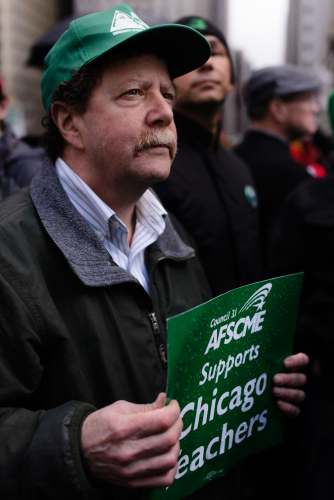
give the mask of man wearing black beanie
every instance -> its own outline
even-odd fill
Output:
[[[257,197],[252,176],[247,166],[241,160],[221,146],[219,140],[221,107],[227,96],[233,88],[234,80],[233,62],[225,37],[211,22],[202,18],[188,16],[180,19],[176,22],[196,29],[208,39],[212,50],[212,56],[202,67],[175,80],[179,87],[174,116],[178,134],[178,152],[174,161],[169,178],[165,181],[155,185],[155,189],[165,206],[175,214],[184,225],[196,241],[203,266],[214,294],[216,296],[243,285],[260,280],[262,276],[262,262],[259,244]]]
[[[262,279],[262,264],[259,246],[257,201],[252,176],[247,166],[233,154],[222,147],[219,140],[221,108],[235,81],[232,58],[225,38],[219,29],[206,19],[188,16],[180,19],[175,23],[188,26],[197,30],[207,38],[211,46],[212,56],[202,67],[175,80],[178,86],[178,96],[174,109],[174,115],[178,136],[178,151],[167,180],[154,186],[165,207],[174,213],[190,233],[196,242],[203,267],[214,295],[217,296],[237,287]],[[207,492],[209,497],[216,499],[234,500],[236,498],[235,469],[231,469],[224,477],[216,479],[214,491]],[[217,491],[217,480],[220,484]]]
[[[156,184],[154,188],[166,208],[176,215],[193,237],[198,247],[199,255],[214,296],[222,294],[230,290],[262,279],[262,260],[259,231],[259,218],[256,192],[252,175],[247,165],[231,152],[224,149],[219,143],[221,107],[227,96],[233,88],[234,80],[233,64],[228,46],[224,36],[211,22],[199,17],[184,17],[175,22],[196,29],[208,39],[213,53],[209,59],[202,67],[174,80],[178,87],[178,96],[174,109],[174,117],[178,134],[178,152],[172,166],[170,176],[163,182]],[[233,490],[233,468],[223,478],[219,478],[210,484],[215,486],[219,482],[220,490],[207,491],[207,498],[214,500],[231,500],[235,498]],[[293,417],[299,411],[294,407],[285,412]],[[267,467],[266,472],[278,464],[272,458]],[[265,454],[260,461],[260,467],[265,467],[268,461]],[[263,479],[262,475],[256,474],[255,484]],[[246,474],[250,467],[246,463]],[[252,457],[248,463],[257,459]]]

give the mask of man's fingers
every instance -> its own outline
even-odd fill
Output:
[[[174,481],[178,466],[177,462],[173,469],[170,470],[163,474],[158,475],[149,477],[135,479],[131,481],[131,486],[129,487],[136,488],[165,488],[171,486]]]
[[[177,402],[173,400],[165,407],[159,407],[164,399],[165,394],[162,392],[154,403],[146,405],[139,405],[123,401],[119,401],[105,408],[106,412],[110,411],[110,419],[115,420],[114,412],[117,411],[121,417],[121,423],[123,422],[119,429],[121,439],[127,438],[130,436],[135,436],[138,438],[160,433],[165,431],[172,426],[179,417],[180,413],[180,408]]]
[[[140,458],[156,456],[167,452],[179,443],[179,438],[183,428],[183,421],[179,418],[173,425],[170,429],[163,433],[153,435],[142,438],[137,442],[140,446],[140,451],[138,448],[137,458]]]
[[[306,376],[305,375],[301,373],[297,373],[285,374],[281,373],[283,374],[277,374],[273,377],[273,381],[275,385],[279,386],[294,387],[300,387],[304,386],[307,380]]]
[[[286,414],[284,415],[291,417],[295,417],[299,415],[300,411],[300,409],[296,406],[288,402],[282,400],[278,400],[277,403],[278,408]]]
[[[281,399],[295,403],[299,403],[303,401],[305,398],[305,392],[301,390],[295,389],[290,389],[282,387],[274,387],[273,390],[273,394],[277,397]]]
[[[87,417],[83,424],[81,437],[83,450],[89,467],[94,474],[104,480],[111,483],[133,487],[158,487],[169,486],[172,482],[176,472],[178,456],[180,448],[179,439],[184,424],[180,418],[180,407],[176,401],[171,401],[169,405],[162,408],[165,397],[162,393],[152,405],[135,405],[121,401],[97,411]]]
[[[275,385],[273,389],[273,393],[276,397],[280,398],[277,402],[278,407],[284,412],[286,416],[295,417],[300,413],[300,409],[292,403],[299,403],[303,401],[305,397],[305,392],[297,388],[305,386],[306,380],[306,376],[302,373],[297,373],[297,371],[306,367],[310,359],[304,353],[300,353],[289,357],[284,360],[284,368],[291,369],[293,373],[285,374],[277,374],[272,378]]]
[[[307,355],[303,353],[298,353],[298,354],[288,357],[284,360],[284,364],[285,368],[290,369],[294,372],[300,370],[304,368],[308,365],[309,361],[309,359]]]
[[[158,487],[169,486],[173,482],[177,469],[177,464],[180,448],[179,441],[168,452],[154,457],[139,459],[126,463],[118,462],[113,461],[113,467],[111,475],[108,477],[108,481],[114,484],[123,485],[134,488],[145,487]]]
[[[153,475],[161,475],[174,468],[177,463],[180,449],[180,444],[178,442],[166,452],[159,455],[142,458],[138,458],[134,461],[130,462],[127,464],[118,464],[120,473],[126,480],[130,480],[141,477],[149,477]]]
[[[179,418],[180,412],[180,408],[177,402],[173,399],[168,406],[152,411],[130,415],[128,415],[127,422],[128,432],[134,437],[140,438],[165,432],[174,425],[174,424]]]

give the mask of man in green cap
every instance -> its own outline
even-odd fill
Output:
[[[211,294],[189,236],[175,219],[167,213],[149,188],[154,183],[167,177],[176,151],[176,135],[172,112],[175,90],[172,79],[203,64],[210,54],[209,45],[201,35],[190,28],[172,25],[148,28],[126,4],[105,12],[89,15],[74,21],[47,56],[42,84],[43,101],[48,114],[45,140],[52,160],[44,165],[30,186],[4,201],[0,207],[0,293],[2,301],[0,324],[0,497],[15,499],[141,499],[144,488],[167,487],[174,481],[180,448],[179,437],[182,430],[179,406],[175,400],[163,408],[167,369],[166,348],[166,319],[209,300]],[[228,498],[225,478],[208,483],[194,498]],[[303,397],[302,391],[294,391],[290,401]],[[298,378],[298,373],[284,376]]]
[[[210,292],[188,236],[175,220],[171,219],[149,188],[151,184],[168,176],[176,148],[176,134],[172,111],[175,89],[171,79],[203,63],[210,56],[210,48],[205,39],[194,30],[178,26],[147,27],[126,4],[105,12],[89,15],[74,21],[47,56],[42,84],[43,103],[48,114],[46,140],[53,161],[45,164],[29,188],[19,192],[1,205],[2,235],[0,292],[2,299],[0,363],[0,498],[72,498],[141,498],[145,487],[166,487],[174,481],[180,447],[178,439],[182,429],[179,406],[175,401],[163,409],[167,370],[165,319],[210,299]]]

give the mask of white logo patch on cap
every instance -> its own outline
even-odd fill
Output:
[[[111,32],[115,35],[131,31],[141,31],[150,27],[142,21],[133,11],[130,16],[122,11],[116,10],[114,16],[111,26],[110,32]]]

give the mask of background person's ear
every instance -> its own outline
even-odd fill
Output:
[[[9,98],[6,96],[1,100],[0,105],[0,121],[4,120],[9,110]]]
[[[58,128],[65,141],[70,145],[77,149],[83,150],[84,146],[80,132],[79,128],[77,126],[77,122],[80,121],[80,117],[71,110],[69,105],[61,101],[55,101],[51,107],[51,112],[52,118],[54,122]]]
[[[287,111],[287,107],[285,102],[278,98],[274,98],[272,99],[271,99],[268,105],[268,110],[272,118],[273,119],[278,123],[282,124],[285,122]]]

